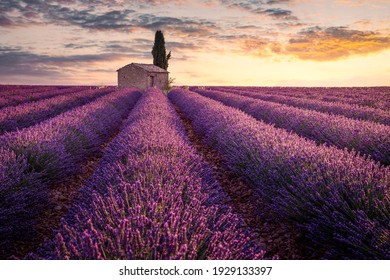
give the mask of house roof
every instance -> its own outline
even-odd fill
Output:
[[[143,69],[147,71],[147,72],[156,73],[168,73],[168,71],[157,66],[152,64],[145,64],[135,63],[131,63],[117,70],[118,71],[124,68],[128,67],[132,65]]]

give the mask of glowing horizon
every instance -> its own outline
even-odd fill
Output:
[[[176,85],[231,85],[298,86],[390,86],[390,5],[387,0],[364,1],[358,0],[266,0],[262,1],[244,0],[199,0],[193,1],[173,0],[134,1],[74,0],[37,0],[32,3],[28,1],[4,0],[0,4],[0,84],[61,84],[116,85],[116,69],[132,62],[152,63],[151,52],[155,30],[164,31],[167,50],[173,51],[168,70]]]

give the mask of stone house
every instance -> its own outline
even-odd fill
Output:
[[[163,90],[167,88],[168,84],[168,78],[169,72],[157,66],[150,64],[131,63],[117,70],[118,76],[118,88],[135,87],[144,90],[150,87],[154,87],[159,88]]]

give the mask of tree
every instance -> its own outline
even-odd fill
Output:
[[[168,53],[168,55],[166,54],[165,43],[164,35],[163,35],[162,31],[158,30],[159,31],[156,31],[154,44],[151,54],[152,52],[153,58],[153,64],[157,66],[166,70],[167,70],[168,66],[168,62],[171,57],[171,52]]]

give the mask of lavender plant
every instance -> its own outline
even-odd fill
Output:
[[[377,108],[383,110],[388,111],[390,107],[390,87],[207,87],[208,89],[225,90],[233,89],[243,91],[248,91],[256,93],[271,95],[301,98],[307,100],[313,100],[329,102],[334,102],[348,104],[354,104],[363,107]]]
[[[0,155],[1,159],[0,176],[0,253],[2,257],[9,256],[13,253],[13,246],[14,242],[34,237],[31,233],[34,229],[34,221],[41,213],[44,206],[48,204],[47,197],[48,188],[54,184],[62,181],[64,177],[78,172],[86,157],[96,152],[101,144],[108,139],[112,132],[120,126],[122,119],[126,116],[138,99],[141,93],[134,89],[125,89],[120,91],[116,91],[100,98],[93,102],[62,114],[34,126],[25,129],[0,136]]]
[[[390,259],[390,210],[390,169],[370,160],[348,151],[322,145],[318,146],[314,142],[257,120],[239,110],[226,106],[221,103],[192,92],[181,89],[176,89],[169,92],[169,99],[192,121],[195,131],[203,138],[206,143],[218,150],[223,157],[228,167],[239,175],[256,191],[268,200],[269,211],[280,218],[295,221],[306,233],[309,238],[321,245],[327,250],[326,258]]]
[[[316,99],[300,98],[293,96],[295,95],[286,96],[275,94],[268,94],[259,92],[255,92],[243,89],[237,90],[228,88],[220,90],[222,91],[236,93],[243,96],[250,97],[266,101],[270,101],[306,109],[333,114],[347,116],[345,117],[361,120],[365,120],[377,122],[386,125],[390,125],[390,112],[382,109],[367,107],[363,107],[356,104],[352,104],[339,101],[337,99],[331,102]]]
[[[0,92],[0,109],[9,106],[14,106],[22,104],[31,102],[62,95],[75,93],[84,90],[86,90],[90,87],[82,86],[70,86],[66,87],[62,86],[51,86],[49,87],[41,88],[39,87],[31,89],[32,88],[21,89],[3,93],[4,92]]]
[[[17,129],[21,129],[38,123],[44,120],[59,114],[75,107],[83,105],[95,99],[113,91],[113,89],[107,88],[96,90],[90,89],[58,96],[38,101],[0,109],[0,135],[6,132],[13,131]]]
[[[259,246],[254,243],[252,234],[244,228],[239,216],[232,213],[231,208],[223,204],[228,199],[213,177],[211,169],[190,146],[180,120],[164,94],[155,88],[145,92],[127,120],[125,128],[109,145],[98,168],[88,184],[82,188],[81,196],[62,225],[54,240],[46,244],[34,258],[55,259],[260,259],[264,253]]]
[[[40,88],[43,86],[27,85],[6,85],[2,84],[1,86],[0,84],[0,94],[6,93],[10,91],[21,90],[21,89],[26,90],[33,88]]]
[[[9,96],[29,95],[34,94],[50,90],[57,89],[66,88],[63,86],[35,86],[27,85],[23,86],[11,85],[6,86],[8,87],[3,88],[0,92],[0,96],[11,97]]]
[[[369,121],[362,121],[350,119],[343,116],[331,115],[310,110],[296,108],[290,106],[272,102],[264,101],[230,93],[226,93],[221,91],[196,90],[198,93],[222,102],[226,105],[238,108],[258,119],[273,124],[278,127],[283,128],[318,142],[336,146],[340,148],[345,148],[369,155],[374,159],[388,165],[390,162],[390,127]]]

